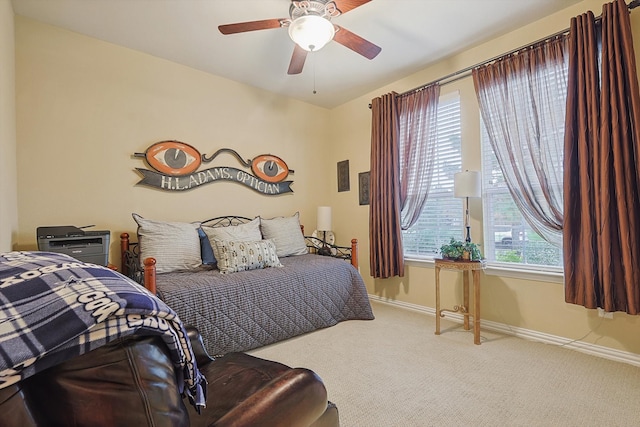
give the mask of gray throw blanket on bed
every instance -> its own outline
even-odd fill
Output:
[[[10,252],[0,254],[0,389],[16,383],[47,368],[97,348],[118,338],[134,334],[161,336],[168,347],[181,385],[197,409],[205,404],[204,378],[198,370],[186,330],[174,311],[145,289],[126,277],[105,267],[81,262],[67,255],[47,252]]]

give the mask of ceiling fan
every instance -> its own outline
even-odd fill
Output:
[[[218,28],[222,34],[226,35],[259,30],[281,28],[287,27],[291,38],[296,43],[288,70],[288,74],[301,74],[308,53],[319,50],[329,41],[334,40],[340,44],[369,59],[375,58],[380,52],[381,48],[344,28],[331,23],[331,19],[367,3],[372,0],[292,0],[289,10],[289,18],[263,20],[221,25]]]

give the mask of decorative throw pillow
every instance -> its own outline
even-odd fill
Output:
[[[285,257],[293,255],[300,255],[308,253],[304,237],[302,233],[299,218],[299,214],[297,211],[292,217],[278,217],[270,219],[261,219],[260,225],[264,239],[269,239],[273,240],[276,246],[276,252],[279,257]]]
[[[202,226],[202,228],[210,240],[212,247],[214,246],[214,241],[257,241],[263,239],[260,229],[260,218],[258,217],[249,222],[233,226],[215,227]]]
[[[201,227],[197,229],[200,242],[202,264],[207,265],[213,266],[215,268],[216,264],[216,260],[213,251],[212,247],[207,235]]]
[[[197,223],[163,222],[146,219],[133,212],[132,216],[138,225],[138,236],[141,261],[148,257],[153,257],[156,261],[156,273],[162,273],[181,270],[191,270],[200,267],[202,263],[199,238],[197,230],[201,225]]]
[[[230,273],[248,270],[260,269],[270,267],[282,267],[277,255],[275,244],[270,240],[262,240],[250,242],[226,241],[215,240],[212,245],[217,262],[218,268],[221,273]]]

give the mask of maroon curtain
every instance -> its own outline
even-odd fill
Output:
[[[625,311],[630,314],[639,314],[640,305],[640,99],[628,8],[623,0],[604,5],[599,29],[591,12],[572,19],[570,28],[569,65],[569,79],[565,136],[564,191],[564,254],[565,298],[567,302],[591,308],[601,307],[608,311]],[[598,64],[598,34],[601,34],[602,52],[601,70]]]
[[[369,239],[370,243],[370,267],[371,275],[375,278],[388,278],[394,276],[404,277],[404,265],[402,239],[400,223],[400,178],[398,134],[399,136],[396,93],[391,93],[372,100],[372,118],[371,147]]]

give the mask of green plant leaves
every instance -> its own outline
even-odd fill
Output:
[[[440,251],[442,254],[443,258],[452,259],[461,259],[464,257],[464,253],[467,252],[470,254],[469,260],[482,260],[482,255],[478,245],[472,242],[465,242],[458,240],[456,240],[452,237],[449,243],[441,246]]]

